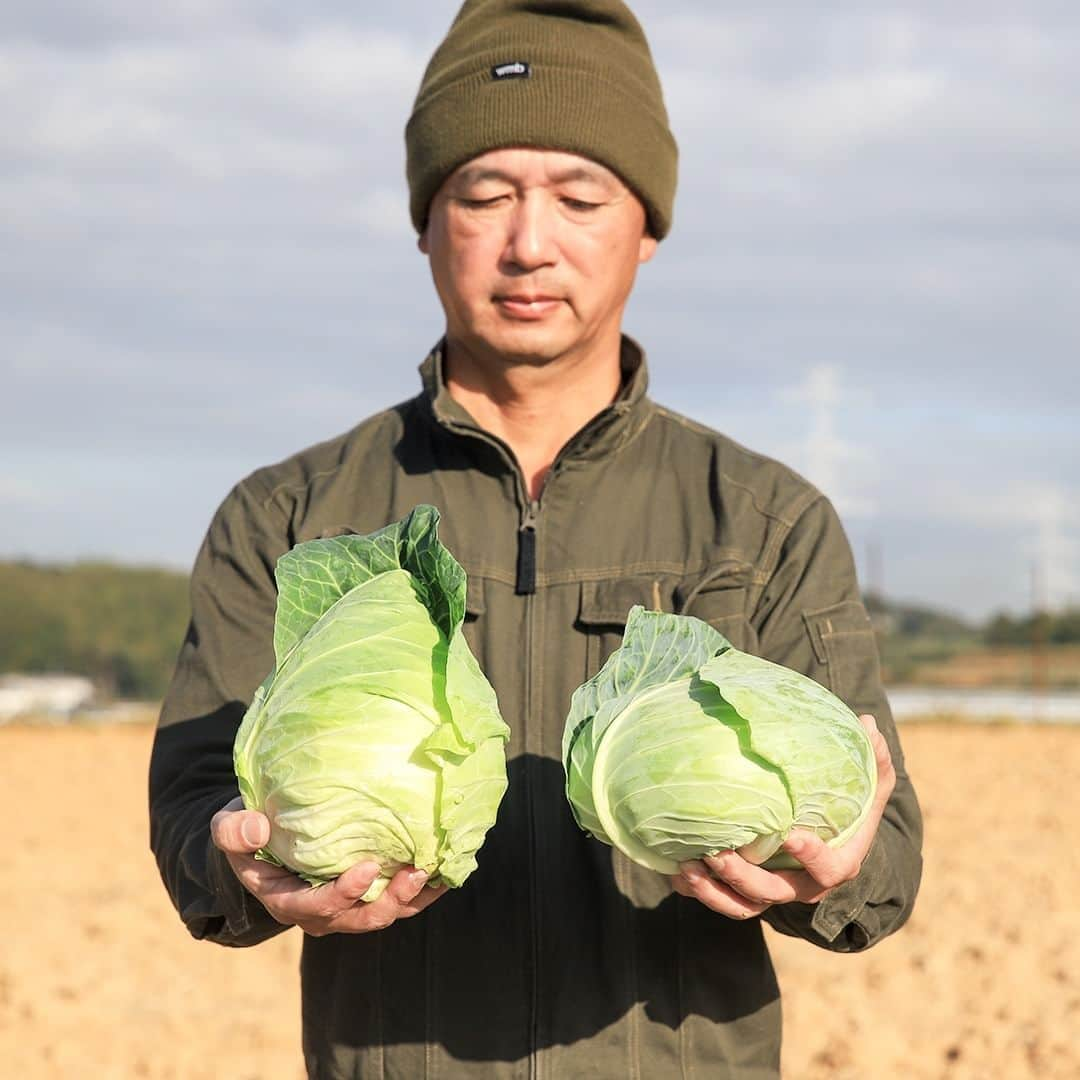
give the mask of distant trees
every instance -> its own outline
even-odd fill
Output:
[[[187,578],[185,574],[159,569],[133,568],[97,563],[84,563],[67,566],[43,566],[25,562],[0,562],[0,593],[4,614],[0,621],[0,672],[42,673],[59,672],[87,675],[108,695],[125,698],[156,699],[164,693],[184,634],[188,615]]]
[[[1072,607],[1056,612],[1043,612],[1016,616],[1003,612],[997,613],[980,626],[932,608],[896,602],[870,591],[863,597],[866,607],[878,628],[889,636],[929,641],[962,643],[966,646],[980,643],[993,646],[1026,646],[1036,642],[1051,644],[1068,644],[1080,642],[1080,607]]]
[[[877,625],[892,633],[907,637],[932,638],[938,640],[956,640],[967,639],[977,636],[977,630],[971,624],[956,616],[927,606],[898,603],[871,591],[865,594],[864,601],[867,610]]]
[[[1047,644],[1066,644],[1080,642],[1080,608],[1071,608],[1061,612],[1043,612],[1017,617],[1003,612],[993,616],[984,627],[982,636],[986,644],[996,646],[1019,646],[1039,642]]]
[[[95,563],[60,566],[8,561],[0,563],[0,672],[40,673],[59,672],[89,676],[108,696],[157,700],[166,689],[185,632],[188,615],[187,575],[173,571]],[[902,679],[928,662],[940,661],[961,651],[985,647],[1030,647],[1034,641],[1054,645],[1080,642],[1080,608],[1023,617],[1000,612],[981,626],[929,607],[899,603],[870,592],[864,599],[879,635],[883,663],[891,679]]]

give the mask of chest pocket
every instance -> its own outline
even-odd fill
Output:
[[[583,682],[595,675],[614,651],[620,646],[628,613],[633,606],[639,605],[651,610],[675,612],[677,579],[651,575],[613,579],[582,583],[578,621],[579,627],[586,636],[585,667],[582,677]]]
[[[876,637],[872,623],[862,603],[855,601],[844,601],[826,608],[804,613],[804,618],[816,659],[826,667],[828,685],[832,692],[857,712],[873,706],[874,688],[880,686],[880,670]]]
[[[757,636],[748,618],[748,590],[751,584],[753,567],[749,562],[731,561],[720,564],[694,579],[687,579],[676,591],[676,610],[681,614],[691,615],[707,623],[724,635],[735,648],[752,653],[756,651],[758,643]]]
[[[582,583],[578,626],[586,634],[586,662],[582,680],[591,678],[621,643],[627,615],[635,604],[651,610],[691,615],[708,623],[724,635],[737,648],[752,652],[757,644],[757,638],[746,616],[747,595],[752,573],[752,564],[735,561],[721,564],[704,573],[686,577],[667,575],[643,575]]]

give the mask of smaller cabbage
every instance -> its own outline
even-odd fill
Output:
[[[678,863],[731,849],[770,869],[800,866],[779,848],[793,828],[811,830],[831,845],[843,844],[863,823],[875,795],[877,776],[874,752],[867,733],[852,710],[819,683],[795,671],[738,650],[709,625],[693,617],[655,613],[636,606],[629,613],[623,642],[595,677],[575,690],[564,732],[563,749],[567,796],[580,828],[642,865],[668,875],[678,873]]]
[[[359,861],[374,860],[382,869],[363,899],[376,900],[396,870],[410,864],[428,872],[430,883],[460,886],[477,865],[476,857],[506,789],[505,744],[509,732],[499,713],[495,695],[463,638],[466,574],[437,538],[438,510],[420,505],[401,521],[368,536],[350,535],[301,543],[279,560],[275,571],[278,593],[274,635],[276,664],[247,710],[234,742],[234,764],[245,808],[262,811],[272,824],[269,842],[257,855],[293,871],[312,884],[328,882]]]

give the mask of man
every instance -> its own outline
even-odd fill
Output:
[[[920,817],[879,679],[875,646],[842,530],[827,500],[793,472],[649,401],[643,353],[620,329],[637,268],[652,257],[671,223],[677,156],[648,47],[638,23],[619,0],[468,0],[429,64],[406,132],[411,211],[446,317],[445,337],[422,365],[422,395],[238,484],[215,516],[192,574],[192,624],[163,711],[151,766],[152,842],[170,892],[192,934],[233,945],[253,944],[295,924],[305,929],[302,969],[305,1056],[311,1076],[472,1077],[775,1077],[779,1064],[780,1000],[758,919],[831,950],[861,950],[900,926],[910,912],[919,878]],[[399,872],[377,902],[359,902],[376,870],[362,863],[318,890],[251,856],[269,836],[265,817],[240,809],[231,768],[231,737],[255,688],[272,667],[273,563],[294,544],[320,536],[372,532],[425,501],[443,511],[443,538],[469,574],[467,635],[510,724],[509,789],[471,879],[459,890],[432,889],[412,867]],[[635,603],[705,618],[737,645],[811,674],[864,714],[878,756],[879,798],[865,827],[839,850],[798,834],[785,845],[807,869],[771,873],[731,853],[687,865],[669,881],[580,833],[565,802],[559,745],[571,692],[616,648],[627,611]]]

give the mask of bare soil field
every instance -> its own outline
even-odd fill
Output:
[[[915,915],[903,931],[862,956],[836,956],[769,932],[785,1000],[784,1074],[791,1080],[1071,1079],[1080,1075],[1080,947],[1075,930],[1080,914],[1080,863],[1074,855],[1080,728],[980,727],[925,723],[903,729],[908,764],[925,807],[927,836],[924,886]],[[165,896],[147,848],[145,774],[152,729],[133,724],[95,727],[0,727],[0,805],[6,840],[0,868],[0,919],[5,930],[0,964],[0,1073],[23,1080],[62,1078],[182,1080],[299,1080],[298,932],[291,931],[255,949],[233,951],[189,940]]]

